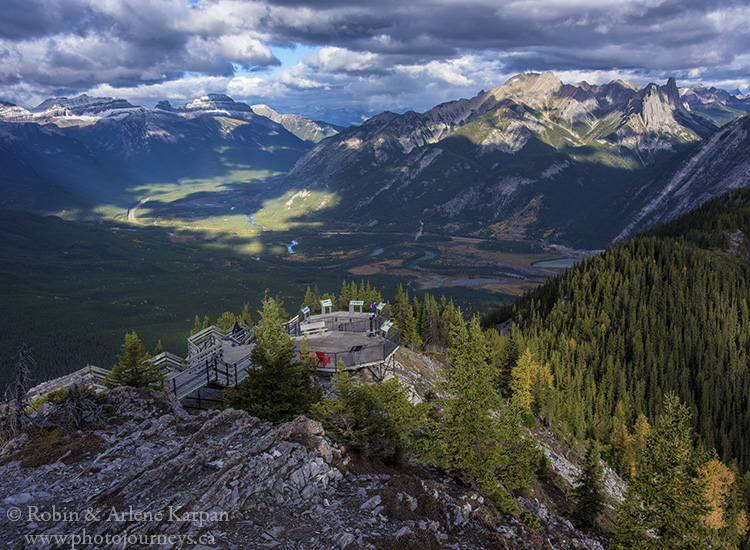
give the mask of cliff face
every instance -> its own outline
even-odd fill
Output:
[[[155,391],[119,388],[108,396],[111,415],[101,424],[82,425],[80,429],[58,437],[23,436],[8,442],[0,452],[0,490],[5,497],[0,504],[0,537],[14,548],[68,547],[77,541],[77,548],[113,548],[125,541],[132,548],[285,548],[292,549],[371,548],[550,548],[601,548],[600,542],[582,535],[539,502],[523,501],[545,528],[539,532],[500,514],[470,487],[445,474],[405,465],[388,467],[351,455],[329,442],[320,424],[303,417],[277,427],[234,410],[212,411],[196,416],[187,415],[175,401]],[[35,413],[37,426],[59,426],[68,422],[58,407],[45,405]]]

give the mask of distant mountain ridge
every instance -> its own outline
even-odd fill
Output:
[[[134,204],[144,198],[135,191],[139,185],[190,178],[213,180],[244,171],[287,176],[263,201],[272,213],[290,211],[289,216],[351,228],[366,227],[386,231],[414,231],[424,222],[426,231],[503,238],[537,238],[577,242],[590,228],[596,228],[592,246],[605,246],[603,236],[623,229],[638,216],[635,198],[649,196],[635,184],[653,176],[652,170],[701,141],[750,108],[750,98],[714,88],[680,89],[672,77],[663,86],[652,83],[644,87],[618,80],[603,85],[565,84],[551,72],[518,74],[502,86],[468,98],[441,104],[426,112],[382,113],[348,129],[280,113],[265,105],[248,105],[223,94],[208,94],[179,107],[164,99],[151,110],[120,99],[83,96],[50,99],[29,110],[4,102],[0,106],[0,160],[5,168],[0,178],[3,205],[49,212],[39,206],[52,202],[90,209],[92,204]],[[602,212],[617,211],[602,221]]]
[[[238,102],[225,94],[211,93],[195,99],[182,107],[175,107],[167,100],[161,100],[151,109],[134,105],[123,99],[104,97],[91,97],[85,94],[72,98],[49,98],[37,106],[28,110],[4,101],[0,101],[0,120],[11,122],[33,122],[41,124],[52,123],[59,126],[77,126],[95,123],[106,117],[121,115],[136,111],[167,112],[189,116],[208,114],[219,116],[229,115],[243,119],[255,114],[269,119],[279,124],[304,141],[311,141],[315,143],[340,131],[342,127],[319,121],[312,121],[298,115],[288,114],[281,115],[266,105],[251,106],[242,102]]]
[[[0,163],[5,168],[0,176],[1,205],[41,212],[58,212],[62,210],[88,211],[101,205],[111,205],[123,210],[143,198],[135,189],[158,182],[176,182],[183,178],[227,179],[234,172],[285,174],[300,156],[314,144],[307,140],[313,133],[327,131],[322,125],[309,121],[309,127],[298,120],[297,132],[310,134],[302,139],[268,117],[257,114],[247,105],[218,93],[196,99],[184,108],[174,108],[167,102],[161,102],[153,109],[133,105],[123,99],[82,97],[49,99],[30,110],[9,104],[0,105]]]
[[[717,102],[718,92],[680,92],[673,77],[663,86],[651,84],[643,88],[620,80],[596,87],[585,83],[565,85],[552,72],[516,75],[500,87],[470,98],[442,104],[424,113],[409,112],[399,115],[387,111],[318,144],[296,163],[286,179],[287,193],[280,202],[307,190],[319,190],[335,195],[339,207],[325,212],[315,212],[312,203],[309,218],[325,217],[353,224],[391,228],[417,227],[421,220],[432,230],[471,233],[481,236],[542,237],[552,235],[554,229],[672,155],[701,140],[719,128],[723,122],[712,120],[709,107]],[[750,100],[735,98],[733,105],[750,110]]]

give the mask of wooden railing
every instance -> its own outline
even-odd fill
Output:
[[[164,381],[165,389],[175,394],[179,400],[202,388],[213,383],[226,387],[236,387],[247,377],[247,368],[253,368],[250,353],[233,363],[226,363],[223,358],[222,344],[216,344],[185,360],[189,366],[181,372],[175,373]]]
[[[110,374],[109,370],[92,365],[88,365],[83,368],[67,375],[38,385],[30,389],[27,394],[27,398],[30,402],[54,390],[62,388],[70,388],[75,385],[82,386],[89,386],[101,391],[106,391],[106,387],[103,382],[106,377]]]

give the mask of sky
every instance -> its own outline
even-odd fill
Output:
[[[179,106],[208,93],[223,93],[250,104],[264,103],[281,112],[291,112],[340,123],[382,112],[424,111],[442,102],[476,95],[481,90],[494,89],[519,72],[552,70],[563,82],[601,84],[618,78],[644,85],[674,76],[681,87],[701,84],[750,93],[750,2],[743,0],[339,0],[2,0],[0,23],[0,98],[30,109],[48,97],[88,95],[118,97],[149,107],[164,98]]]

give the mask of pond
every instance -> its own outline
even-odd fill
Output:
[[[436,257],[436,253],[431,252],[426,250],[421,251],[424,252],[424,256],[408,264],[408,267],[412,269],[417,269],[422,270],[417,264],[422,261],[429,260]]]
[[[579,258],[562,258],[558,259],[535,262],[531,265],[534,267],[545,268],[569,268],[580,262],[582,260]]]

